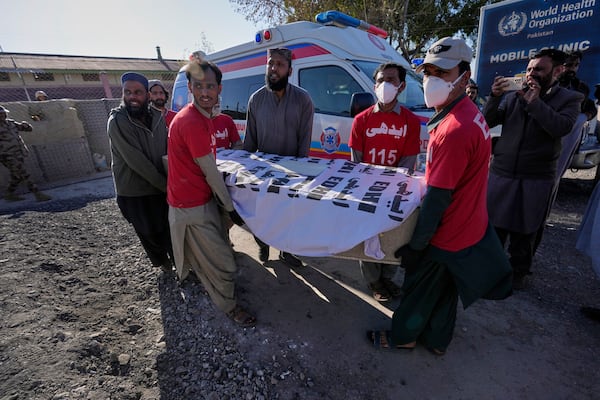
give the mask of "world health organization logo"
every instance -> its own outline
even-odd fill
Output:
[[[527,23],[527,15],[523,12],[517,12],[513,11],[510,15],[506,15],[499,20],[498,29],[500,35],[505,37],[517,34],[521,32]]]

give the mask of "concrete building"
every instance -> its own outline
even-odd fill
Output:
[[[173,82],[180,67],[185,64],[186,60],[163,59],[159,47],[157,47],[157,57],[152,59],[140,58],[100,57],[0,52],[0,102],[31,101],[35,100],[34,93],[39,90],[46,92],[50,99],[86,99],[117,98],[121,96],[120,77],[125,71],[134,71],[144,74],[150,79],[160,79],[166,85],[168,90],[172,89]]]

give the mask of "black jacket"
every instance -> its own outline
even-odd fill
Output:
[[[528,104],[518,92],[510,92],[500,97],[490,97],[484,106],[483,113],[487,122],[490,127],[502,124],[502,133],[495,143],[493,150],[493,158],[490,171],[498,175],[516,178],[543,179],[553,179],[556,172],[556,166],[561,150],[561,138],[570,132],[580,111],[580,106],[583,99],[583,94],[554,85],[544,95]]]

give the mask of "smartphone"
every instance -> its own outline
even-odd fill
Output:
[[[523,89],[523,87],[524,77],[520,76],[515,76],[511,77],[505,77],[507,83],[508,81],[509,86],[505,87],[506,92],[507,91],[514,91]]]

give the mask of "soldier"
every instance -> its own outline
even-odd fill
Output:
[[[44,101],[49,100],[49,98],[47,94],[43,91],[39,90],[40,91],[36,91],[35,96],[35,100],[38,101]]]
[[[8,110],[0,105],[0,162],[10,171],[10,182],[6,193],[4,197],[6,201],[19,201],[25,199],[15,193],[17,187],[21,182],[25,182],[30,190],[34,195],[37,201],[46,201],[51,199],[50,196],[40,191],[32,181],[24,166],[24,159],[28,153],[28,149],[17,131],[33,131],[32,126],[26,122],[17,122],[12,119],[7,118]]]

